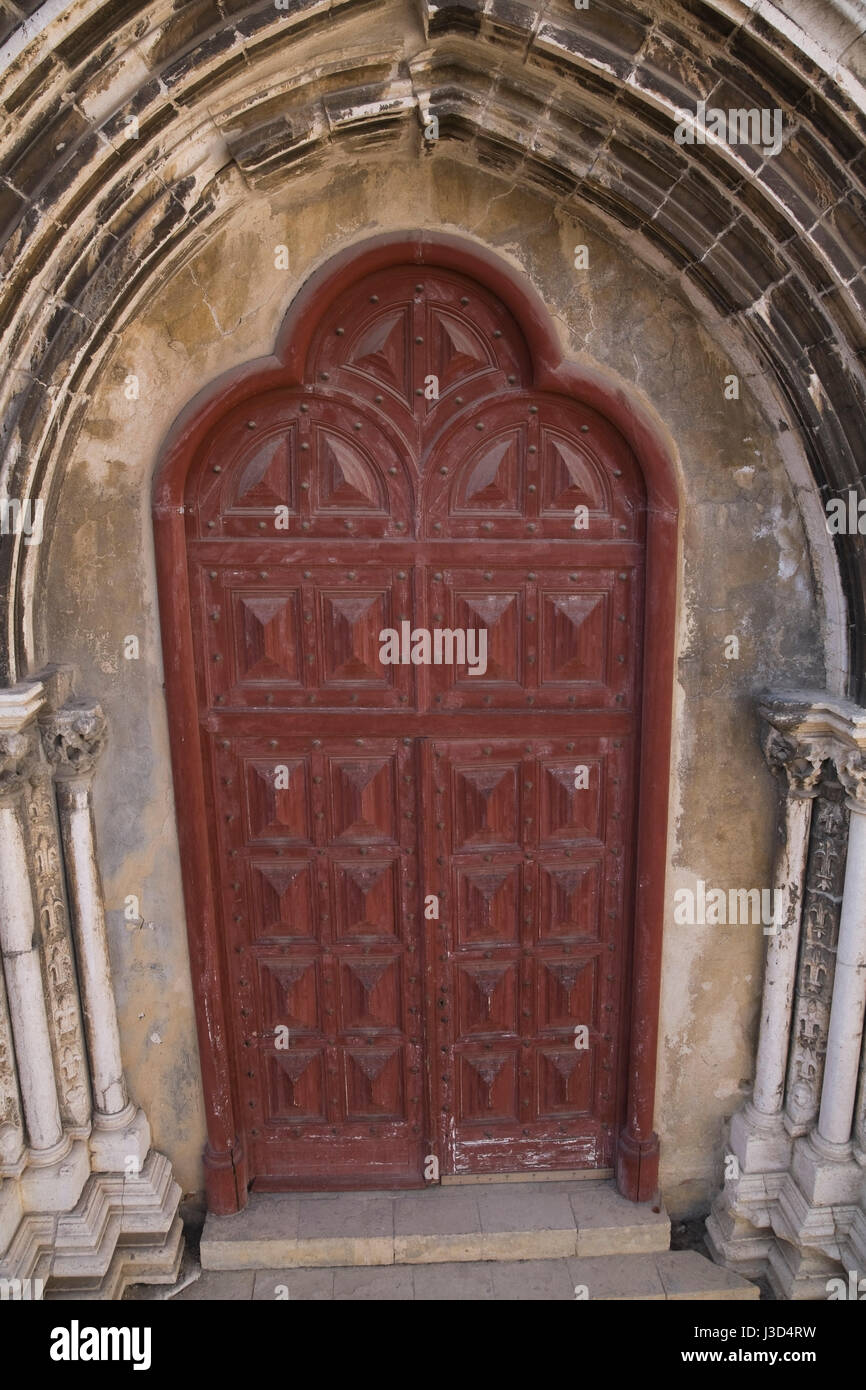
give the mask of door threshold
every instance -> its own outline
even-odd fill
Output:
[[[440,1180],[442,1186],[458,1185],[553,1182],[589,1180],[611,1180],[614,1176],[614,1168],[598,1168],[594,1169],[539,1171],[523,1171],[510,1173],[443,1175]]]

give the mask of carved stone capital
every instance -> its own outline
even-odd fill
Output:
[[[811,739],[805,740],[786,735],[770,724],[765,731],[762,742],[765,757],[772,771],[785,773],[789,791],[792,795],[803,797],[814,797],[817,793],[822,774],[824,762],[833,757],[833,751],[828,741]]]
[[[1,732],[0,737],[0,802],[11,800],[18,796],[32,774],[37,762],[37,751],[34,738],[29,732]]]
[[[856,750],[846,751],[836,756],[836,768],[838,777],[847,794],[847,803],[854,812],[866,813],[866,753]]]
[[[90,776],[105,745],[107,734],[107,725],[100,705],[94,701],[78,700],[69,703],[56,712],[41,719],[40,724],[44,749],[58,779],[68,780]]]

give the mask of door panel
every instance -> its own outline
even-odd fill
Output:
[[[414,749],[399,739],[258,739],[210,739],[214,778],[223,787],[219,853],[236,877],[222,886],[231,988],[241,1007],[239,1091],[251,1121],[251,1155],[256,1175],[302,1186],[322,1183],[404,1182],[416,1179],[422,1156],[425,1106],[421,1070],[421,997],[418,887],[415,860],[417,790]]]
[[[435,1105],[446,1172],[499,1172],[504,1153],[517,1165],[557,1168],[608,1165],[612,1155],[628,900],[623,848],[630,835],[632,749],[625,739],[548,739],[528,735],[521,740],[432,740],[426,750],[428,800],[436,831],[425,840],[428,883],[435,883],[442,898],[441,914],[427,952],[435,962],[436,1032],[451,1066],[438,1074]],[[575,790],[575,767],[591,768],[587,786]]]

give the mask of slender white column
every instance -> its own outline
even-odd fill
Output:
[[[847,803],[851,811],[843,898],[821,1103],[817,1130],[819,1138],[829,1145],[847,1146],[851,1136],[866,1008],[866,756],[856,753],[838,761],[837,768],[840,780],[850,794]]]
[[[16,1176],[22,1163],[25,1149],[21,1106],[2,964],[0,960],[0,1173],[4,1170]],[[0,1252],[6,1247],[0,1234]],[[0,1211],[4,1205],[0,1199]]]
[[[855,1110],[855,1158],[862,1167],[866,1167],[866,1034],[864,1034],[864,1042],[860,1062],[860,1077],[858,1094]],[[866,1191],[863,1198],[866,1199]]]
[[[32,1162],[53,1162],[70,1143],[63,1134],[55,1080],[49,1028],[44,995],[38,937],[22,815],[21,795],[35,754],[33,734],[20,732],[0,734],[0,943],[21,1098]]]
[[[781,1118],[790,1035],[813,799],[817,794],[825,750],[818,746],[797,744],[771,728],[765,743],[765,754],[771,767],[785,771],[788,788],[784,825],[775,865],[775,886],[781,894],[782,914],[775,933],[768,937],[754,1088],[751,1107],[756,1117]]]
[[[105,1118],[132,1114],[123,1073],[118,1025],[111,975],[101,881],[95,853],[95,835],[92,812],[91,789],[95,765],[105,743],[106,727],[100,706],[94,702],[75,701],[41,720],[44,749],[54,768],[71,915],[82,998],[93,1089],[95,1127]]]

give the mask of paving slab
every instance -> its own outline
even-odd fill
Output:
[[[253,1295],[254,1274],[250,1271],[241,1270],[221,1271],[203,1270],[200,1278],[189,1284],[174,1296],[174,1301],[250,1301]]]
[[[651,1254],[616,1254],[612,1255],[573,1258],[567,1262],[572,1284],[572,1298],[578,1301],[664,1301],[665,1290],[656,1266],[655,1256]],[[585,1290],[586,1294],[579,1297],[576,1290]]]
[[[574,1291],[568,1261],[563,1259],[510,1262],[498,1262],[491,1265],[495,1299],[502,1301],[574,1301]]]
[[[495,1297],[492,1268],[489,1263],[472,1262],[459,1264],[438,1264],[416,1265],[412,1269],[416,1301],[492,1301]]]
[[[382,1268],[354,1269],[338,1269],[334,1271],[333,1297],[335,1301],[412,1301],[415,1296],[413,1277],[414,1271],[411,1266],[403,1265]]]
[[[669,1251],[656,1257],[656,1264],[667,1298],[673,1300],[757,1300],[760,1296],[759,1287],[735,1273],[715,1264],[696,1251]]]
[[[625,1253],[663,1252],[668,1250],[670,1242],[670,1220],[660,1203],[632,1203],[618,1193],[613,1184],[591,1188],[570,1188],[570,1201],[577,1228],[577,1256],[588,1256]]]
[[[254,1277],[253,1301],[278,1301],[278,1290],[281,1299],[285,1299],[284,1288],[288,1294],[288,1301],[332,1301],[335,1271],[331,1268],[303,1268],[256,1271]]]

